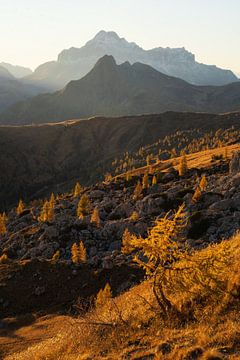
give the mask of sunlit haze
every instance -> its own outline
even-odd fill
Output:
[[[144,48],[148,49],[159,46],[166,47],[184,47],[195,54],[197,61],[218,66],[240,72],[240,49],[239,45],[240,31],[240,24],[239,20],[240,8],[240,0],[204,0],[200,1],[192,0],[141,0],[137,1],[129,0],[116,1],[110,0],[92,0],[88,1],[78,0],[43,0],[39,1],[27,0],[0,0],[0,11],[1,53],[0,60],[33,68],[44,62],[56,59],[58,54],[62,49],[72,47],[80,47],[93,37],[99,30],[114,31],[129,41],[133,41]]]

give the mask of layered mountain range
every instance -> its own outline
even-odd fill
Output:
[[[21,78],[29,75],[32,74],[32,70],[29,68],[24,67],[17,65],[13,65],[9,63],[3,62],[2,63],[1,61],[0,66],[5,68],[6,69],[16,78]]]
[[[40,93],[42,90],[39,86],[23,83],[20,79],[16,79],[9,70],[7,70],[4,66],[0,66],[0,112],[4,111],[7,108],[11,105],[17,102],[25,100]]]
[[[145,50],[133,42],[129,42],[123,38],[121,38],[114,32],[100,31],[95,37],[80,48],[72,48],[62,51],[58,56],[57,61],[51,61],[41,65],[29,76],[25,78],[25,81],[32,82],[36,82],[52,90],[60,89],[66,85],[69,81],[79,79],[86,75],[100,58],[105,55],[113,55],[118,64],[128,61],[132,64],[136,62],[140,62],[151,66],[162,73],[173,76],[178,77],[196,85],[223,85],[237,80],[237,77],[231,71],[221,69],[213,65],[207,65],[196,62],[194,55],[183,48],[174,48],[176,49],[158,47],[150,50]]]
[[[95,116],[116,116],[155,113],[170,111],[191,111],[219,113],[223,112],[236,111],[240,110],[240,81],[224,86],[196,86],[179,79],[161,73],[146,64],[136,63],[132,65],[128,62],[118,65],[112,56],[105,55],[103,58],[99,59],[95,66],[86,76],[79,80],[70,82],[65,88],[52,94],[43,94],[21,103],[14,105],[4,113],[0,115],[0,123],[5,124],[22,124],[52,122]]]

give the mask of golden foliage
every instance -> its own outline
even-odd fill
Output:
[[[52,222],[54,219],[54,211],[55,199],[53,194],[52,194],[49,201],[47,199],[44,203],[40,214],[38,217],[38,221],[41,222]]]
[[[199,201],[200,198],[202,193],[201,190],[200,186],[197,186],[197,187],[192,197],[192,201],[195,203]]]
[[[7,222],[7,218],[5,213],[1,214],[0,215],[0,235],[5,235],[7,232],[7,228],[6,224]]]
[[[102,226],[101,225],[101,222],[99,214],[99,212],[98,208],[94,208],[93,212],[91,216],[91,223],[93,223],[98,227]]]
[[[188,168],[187,163],[186,155],[184,152],[180,160],[178,172],[179,172],[179,176],[184,176],[187,172]]]
[[[74,189],[73,194],[74,198],[75,197],[81,196],[80,195],[82,189],[81,186],[79,182],[77,182]]]
[[[74,243],[71,248],[71,258],[73,263],[75,264],[79,264],[79,251],[77,243]]]
[[[137,221],[139,219],[139,215],[137,211],[133,211],[133,212],[130,217],[129,219],[132,221]]]
[[[86,250],[82,241],[80,241],[79,248],[79,260],[81,263],[85,263],[87,259],[87,257]]]
[[[7,254],[4,254],[0,256],[0,263],[7,263],[8,262],[8,258]]]
[[[55,263],[58,262],[59,258],[60,260],[60,255],[61,255],[59,250],[57,250],[52,257],[52,261]]]
[[[142,184],[142,188],[144,189],[148,189],[149,187],[148,177],[148,173],[146,172],[143,177]]]
[[[77,209],[77,216],[79,219],[83,219],[84,217],[85,216],[89,214],[91,207],[91,203],[87,194],[83,194],[79,201]]]
[[[96,307],[102,306],[103,305],[109,301],[112,297],[111,287],[110,287],[109,283],[107,283],[104,288],[105,289],[101,289],[98,293],[95,302]]]
[[[131,234],[128,229],[127,227],[124,231],[122,238],[122,245],[121,249],[122,253],[126,254],[128,253],[130,249],[131,239]]]
[[[142,195],[142,186],[140,182],[139,180],[134,190],[133,197],[134,200],[138,200],[141,199]]]
[[[155,174],[152,179],[152,186],[156,185],[157,183],[157,178]]]
[[[25,206],[22,200],[20,198],[20,200],[16,209],[16,211],[17,215],[21,215],[25,208]]]
[[[147,275],[154,278],[153,290],[160,306],[164,313],[166,313],[171,304],[164,293],[161,283],[166,276],[166,272],[172,267],[175,262],[180,260],[185,254],[184,239],[183,231],[186,227],[187,223],[187,217],[184,208],[184,204],[173,214],[169,212],[163,218],[156,220],[155,226],[148,232],[148,237],[144,239],[135,235],[132,235],[126,249],[122,248],[124,252],[138,251],[141,254],[134,257],[134,261],[145,270]],[[141,258],[144,256],[146,261]]]
[[[200,181],[199,186],[199,187],[201,191],[205,191],[207,186],[207,182],[206,177],[207,176],[203,175]]]
[[[86,262],[87,259],[86,250],[82,241],[81,240],[78,246],[77,243],[74,243],[71,248],[71,252],[72,258],[71,256],[72,261],[74,264],[78,264]]]

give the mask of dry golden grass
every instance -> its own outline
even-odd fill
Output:
[[[206,150],[186,155],[187,165],[188,169],[197,168],[206,168],[212,165],[211,161],[213,156],[223,156],[224,159],[226,152],[227,154],[227,158],[230,159],[233,153],[240,150],[240,143],[227,146],[214,149]],[[160,170],[164,172],[172,166],[177,170],[178,170],[180,162],[182,157],[181,156],[173,159],[166,160],[157,162],[157,163],[150,166],[146,166],[129,171],[130,176],[145,174],[148,171]],[[124,173],[116,176],[115,178],[124,177],[127,175]]]
[[[85,316],[75,319],[68,317],[63,318],[61,324],[55,327],[54,335],[35,344],[30,343],[30,347],[18,353],[7,356],[5,360],[39,360],[108,359],[164,359],[168,360],[215,359],[229,359],[233,360],[240,359],[240,336],[239,285],[239,270],[233,271],[236,265],[239,265],[239,250],[240,236],[238,233],[235,237],[218,245],[210,247],[192,255],[192,260],[203,259],[212,258],[212,253],[221,257],[223,253],[231,260],[232,264],[228,261],[224,262],[226,268],[218,274],[221,281],[221,288],[225,283],[227,301],[223,301],[217,290],[212,292],[200,286],[193,302],[189,304],[195,316],[191,319],[177,319],[170,317],[166,321],[162,318],[153,295],[150,281],[146,281],[114,299],[110,299],[102,306],[88,312]],[[187,301],[189,294],[179,287],[168,293],[177,306],[182,306],[183,300]],[[234,284],[235,288],[229,288],[229,284]]]

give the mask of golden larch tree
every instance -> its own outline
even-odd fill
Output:
[[[129,251],[129,247],[131,243],[131,234],[128,229],[129,228],[126,228],[123,233],[122,240],[122,244],[121,249],[122,253],[127,254]]]
[[[130,220],[133,221],[137,221],[139,219],[139,215],[137,211],[133,211],[133,212],[130,217]]]
[[[186,154],[184,152],[180,160],[178,172],[179,172],[179,176],[184,176],[187,172],[188,169],[187,162]]]
[[[144,189],[148,189],[149,186],[148,173],[146,172],[143,177],[142,184],[142,188]]]
[[[77,243],[74,243],[71,248],[71,259],[74,265],[75,264],[79,264],[79,249]]]
[[[197,186],[197,187],[192,197],[192,201],[195,203],[199,201],[201,197],[202,193],[200,186]]]
[[[79,262],[81,263],[85,263],[87,260],[87,255],[86,250],[82,241],[80,241],[79,248]]]
[[[1,214],[0,215],[0,235],[5,235],[7,232],[7,218],[5,213]]]
[[[152,186],[156,185],[157,183],[157,178],[155,174],[152,179]]]
[[[91,203],[87,194],[84,194],[80,199],[78,204],[77,211],[77,217],[80,219],[82,219],[89,214],[91,207]]]
[[[93,212],[91,216],[91,223],[93,223],[98,227],[102,226],[101,225],[101,222],[99,214],[99,212],[98,208],[94,208]]]
[[[79,182],[77,182],[74,189],[73,194],[74,197],[79,197],[82,189],[81,190],[81,186]]]
[[[142,195],[142,186],[140,182],[139,180],[134,190],[133,197],[134,200],[138,200],[141,199]]]
[[[20,199],[17,207],[16,210],[17,215],[21,215],[25,208],[25,206],[22,200]]]
[[[170,309],[174,307],[174,306],[168,298],[163,285],[165,281],[168,281],[169,270],[173,268],[175,263],[183,258],[186,254],[185,247],[185,236],[184,231],[187,225],[187,218],[183,203],[175,213],[169,212],[162,218],[156,220],[155,225],[148,233],[148,238],[137,237],[136,235],[132,235],[130,239],[130,245],[128,242],[126,251],[127,253],[138,252],[139,254],[134,257],[134,261],[145,270],[147,275],[152,279],[153,292],[162,311],[166,315]],[[142,254],[147,259],[142,261]]]
[[[207,182],[206,177],[207,176],[203,175],[200,181],[199,186],[199,187],[201,191],[205,191],[207,186]]]
[[[59,261],[60,257],[60,250],[57,250],[52,257],[52,261],[55,263]]]
[[[99,291],[96,298],[95,303],[96,307],[101,306],[108,302],[112,297],[112,293],[111,288],[109,284],[110,283],[107,283],[104,288]]]

